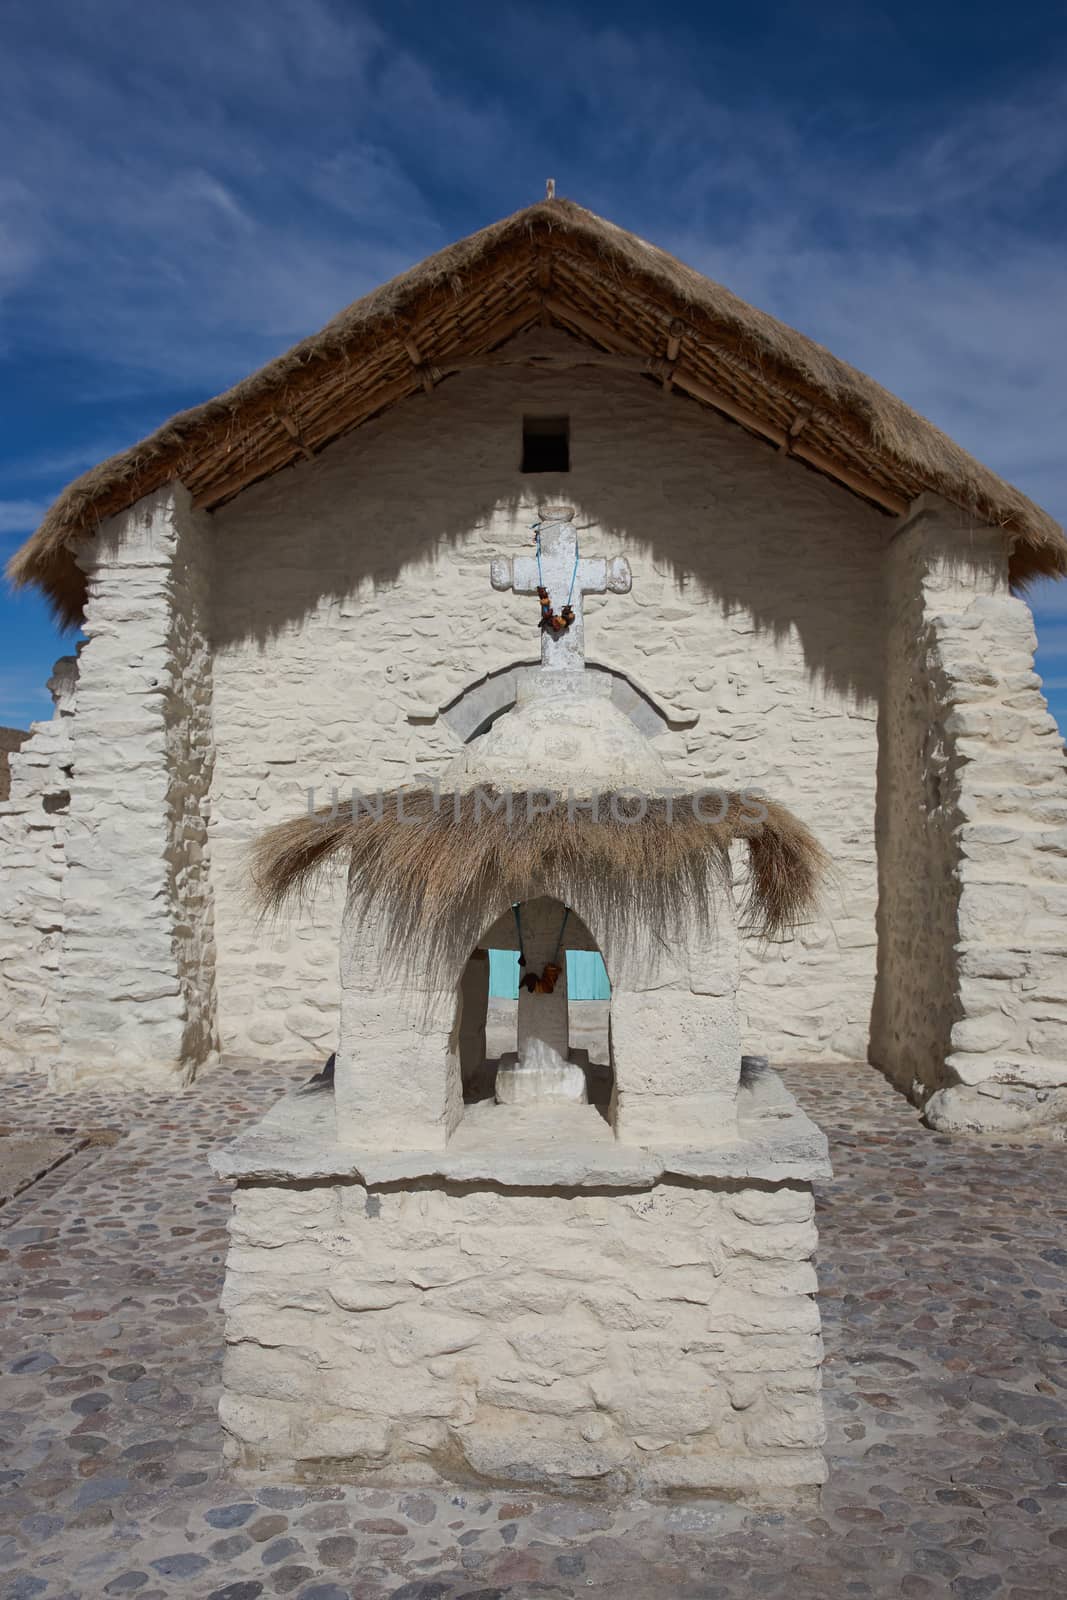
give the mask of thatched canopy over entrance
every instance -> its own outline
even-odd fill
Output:
[[[538,203],[449,247],[347,308],[322,330],[222,395],[175,417],[143,442],[82,475],[66,490],[8,567],[15,583],[40,585],[64,620],[74,623],[83,614],[84,582],[67,543],[92,536],[100,522],[175,478],[185,484],[199,507],[212,511],[254,482],[315,453],[385,408],[460,371],[514,360],[501,347],[516,334],[536,324],[554,324],[573,335],[586,362],[630,369],[644,381],[673,386],[894,515],[925,489],[939,493],[984,523],[1002,527],[1011,543],[1014,580],[1067,573],[1067,541],[1055,520],[882,387],[823,348],[643,240],[564,199]]]
[[[380,796],[376,808],[352,809],[347,816],[332,807],[275,825],[256,838],[249,862],[257,900],[265,913],[278,914],[309,898],[339,862],[347,866],[349,889],[379,911],[397,949],[425,939],[469,947],[481,933],[485,907],[514,905],[546,885],[566,903],[575,884],[582,884],[586,904],[597,907],[603,923],[619,930],[642,928],[668,947],[687,919],[713,925],[718,897],[731,894],[730,846],[741,841],[748,852],[748,877],[742,907],[746,930],[764,939],[782,939],[815,914],[829,860],[811,831],[782,804],[720,792],[668,799],[610,792],[576,806],[569,797],[541,789],[502,793],[488,786],[442,795],[432,790],[397,790]]]

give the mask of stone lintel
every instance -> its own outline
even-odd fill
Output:
[[[947,587],[959,590],[969,603],[979,593],[996,594],[1007,593],[1011,539],[1003,529],[984,524],[961,508],[930,492],[925,492],[916,498],[899,521],[889,544],[894,552],[901,546],[923,552],[926,564],[919,582],[928,595],[928,604],[933,595]]]
[[[898,519],[892,535],[893,540],[922,522],[935,522],[944,530],[955,530],[961,535],[984,533],[997,536],[1006,550],[1010,547],[1011,535],[1004,530],[979,521],[973,514],[932,491],[922,491],[910,504],[907,509]]]

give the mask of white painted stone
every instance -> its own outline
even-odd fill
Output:
[[[1034,630],[1028,607],[1007,591],[1007,556],[1000,530],[974,529],[959,511],[925,496],[892,543],[887,563],[890,603],[881,849],[881,954],[872,1025],[871,1056],[900,1086],[920,1100],[931,1125],[949,1130],[1012,1131],[1067,1121],[1067,1014],[1043,1013],[1037,993],[1064,982],[1067,897],[1063,895],[1065,843],[1048,825],[1067,804],[1067,767],[1033,668]]]
[[[570,1069],[566,926],[569,916],[560,905],[547,900],[528,903],[521,909],[523,945],[527,965],[521,973],[517,1009],[517,1065],[523,1073],[540,1072],[554,1073],[560,1092],[556,1097],[585,1099],[573,1089],[579,1080],[584,1091],[584,1076]],[[540,994],[531,991],[522,980],[527,973],[541,975],[550,963],[559,968],[553,992]],[[563,1086],[570,1082],[572,1092],[568,1094]]]
[[[44,1068],[59,1043],[58,955],[62,940],[65,915],[63,888],[67,865],[66,843],[73,772],[71,729],[77,701],[78,669],[76,656],[58,660],[48,685],[53,701],[52,720],[33,724],[29,741],[9,756],[10,790],[8,801],[0,803],[0,1067],[19,1071]]]
[[[564,1060],[546,1040],[536,1036],[525,1041],[521,1056],[507,1055],[501,1058],[495,1081],[496,1100],[501,1104],[526,1107],[556,1102],[588,1104],[586,1076],[579,1066]]]
[[[563,632],[541,631],[541,662],[547,670],[580,670],[585,664],[584,633],[584,598],[585,594],[628,593],[631,586],[631,569],[624,557],[592,558],[580,556],[578,536],[571,520],[574,508],[549,506],[540,511],[534,532],[534,544],[540,555],[495,559],[491,564],[491,583],[498,590],[512,589],[519,595],[535,595],[543,585],[558,615],[570,604],[575,620]]]
[[[304,1224],[317,1213],[308,1195],[339,1193],[333,1178],[263,1189],[239,1184],[234,1196],[239,1265],[231,1249],[228,1279],[240,1271],[240,1305],[228,1298],[228,1341],[221,1414],[231,1460],[269,1471],[326,1459],[331,1479],[446,1482],[473,1473],[518,1487],[666,1495],[680,1487],[773,1502],[785,1493],[823,1481],[822,1424],[815,1369],[820,1356],[817,1307],[794,1274],[811,1263],[815,1228],[782,1224],[765,1189],[712,1179],[698,1185],[650,1175],[640,1195],[559,1187],[538,1193],[502,1186],[472,1188],[423,1177],[417,1188],[344,1186],[344,1228],[304,1239]],[[298,1250],[305,1283],[329,1276],[329,1301],[293,1306],[291,1250]],[[738,1249],[709,1263],[708,1238],[724,1227]],[[782,1191],[790,1218],[811,1198],[809,1185]],[[754,1257],[765,1277],[752,1281]],[[278,1234],[301,1242],[278,1247]]]
[[[662,1175],[807,1184],[830,1173],[825,1135],[800,1111],[795,1102],[760,1104],[743,1087],[738,1096],[733,1137],[694,1148],[683,1135],[649,1147],[623,1145],[593,1107],[562,1104],[518,1109],[505,1107],[469,1108],[445,1143],[433,1127],[424,1146],[389,1150],[350,1142],[327,1096],[294,1094],[283,1098],[261,1122],[233,1143],[212,1152],[212,1167],[220,1177],[264,1183],[358,1177],[371,1186],[437,1176],[458,1182],[508,1182],[536,1186],[645,1188]],[[779,1199],[790,1221],[797,1202],[788,1188]],[[811,1218],[810,1196],[799,1219]],[[758,1204],[758,1190],[746,1193],[751,1204]]]
[[[528,903],[521,909],[523,949],[527,965],[521,974],[517,1010],[517,1052],[501,1057],[495,1080],[496,1099],[502,1104],[527,1106],[560,1101],[585,1105],[588,1099],[584,1070],[569,1059],[568,983],[566,959],[568,913],[555,901],[543,900]],[[541,976],[550,964],[560,969],[551,994],[531,991],[521,980],[526,973]]]
[[[583,551],[631,563],[634,591],[585,596],[586,653],[642,687],[672,718],[654,747],[670,783],[763,784],[814,826],[836,862],[839,888],[828,902],[821,947],[794,941],[768,950],[744,941],[740,1008],[745,1044],[774,1055],[826,1057],[841,1029],[866,1030],[876,963],[873,945],[839,948],[833,935],[844,908],[872,928],[877,897],[874,836],[878,638],[886,518],[806,470],[779,472],[764,446],[674,396],[665,399],[625,375],[577,372],[565,376],[504,371],[458,376],[441,391],[432,416],[417,404],[396,408],[304,465],[254,487],[216,513],[214,708],[216,745],[211,818],[220,1025],[227,1050],[305,1060],[308,1046],[284,1021],[312,997],[339,1016],[339,992],[334,958],[344,899],[343,879],[310,909],[265,936],[282,969],[271,987],[288,998],[277,1010],[285,1048],[249,1036],[264,1014],[264,933],[249,922],[242,863],[255,830],[304,809],[309,785],[318,798],[444,772],[462,750],[446,720],[409,721],[412,697],[434,712],[490,673],[538,661],[537,598],[488,587],[485,564],[528,554],[544,480],[517,478],[511,469],[523,412],[546,404],[570,413],[577,447],[563,493],[573,505]],[[266,775],[264,755],[276,746],[298,754],[297,763]]]
[[[212,775],[211,654],[208,638],[211,562],[204,518],[194,515],[184,490],[174,487],[153,495],[105,525],[78,553],[89,578],[89,600],[75,692],[73,673],[60,692],[54,723],[69,802],[51,839],[62,903],[52,930],[57,938],[41,996],[49,1024],[34,1030],[42,1061],[64,1085],[94,1076],[121,1076],[178,1084],[216,1051],[212,893],[207,845],[208,799]],[[58,797],[47,737],[30,741],[43,809]]]
[[[665,793],[675,787],[654,747],[612,699],[610,681],[594,674],[546,668],[521,678],[515,711],[497,721],[485,736],[470,743],[443,776],[446,788],[482,785],[521,794],[525,790],[550,791],[579,797],[604,796],[596,815],[631,815],[621,800],[616,799],[613,813],[608,797],[614,789],[635,796],[632,815],[640,815],[639,797]],[[536,799],[523,802],[527,812],[539,803]]]
[[[253,833],[331,791],[438,774],[502,737],[514,711],[464,748],[441,712],[487,676],[531,666],[539,654],[535,597],[485,586],[486,562],[524,560],[545,480],[522,480],[512,468],[522,413],[542,404],[571,414],[576,447],[571,474],[550,486],[573,503],[582,546],[635,571],[632,593],[585,593],[583,620],[592,656],[647,692],[666,717],[653,748],[671,782],[765,785],[813,826],[835,861],[835,883],[819,922],[780,946],[742,945],[738,1019],[744,1045],[779,1057],[853,1055],[862,1048],[874,997],[874,1056],[898,1083],[925,1096],[975,1080],[1030,1090],[1035,1119],[1049,1114],[1035,1096],[1067,1049],[1064,1019],[1038,1015],[1033,998],[1062,968],[1067,808],[1060,744],[1033,672],[1033,619],[1008,590],[1004,539],[929,499],[901,529],[834,485],[774,457],[742,430],[620,373],[495,371],[456,376],[433,407],[403,404],[294,470],[254,486],[210,518],[192,517],[179,489],[151,496],[83,549],[93,573],[76,715],[52,720],[75,758],[54,762],[40,727],[19,757],[28,788],[0,811],[0,1057],[14,1065],[62,1063],[67,1075],[157,1070],[173,1081],[222,1044],[264,1059],[316,1056],[337,1036],[340,998],[334,959],[345,885],[289,924],[263,931],[250,918],[244,862]],[[1010,1031],[1005,1045],[954,1050],[950,1030],[998,1012]],[[1005,950],[1025,973],[972,974],[998,990],[995,1006],[962,991],[961,974]],[[71,810],[45,813],[40,788],[74,766]],[[563,335],[536,333],[530,348],[559,345]],[[59,994],[75,1022],[61,1039]],[[879,728],[883,734],[882,795],[876,794]],[[876,928],[879,851],[883,878],[881,926]],[[179,992],[151,993],[163,973]],[[409,720],[416,700],[434,720]]]

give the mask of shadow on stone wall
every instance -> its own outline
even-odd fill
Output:
[[[252,637],[266,648],[273,637],[299,623],[327,597],[341,601],[360,590],[386,594],[407,570],[432,561],[508,515],[521,527],[533,520],[539,500],[564,498],[577,507],[576,524],[608,547],[624,541],[639,586],[642,560],[671,577],[682,604],[715,604],[724,615],[747,612],[759,637],[797,634],[811,678],[865,704],[877,701],[881,642],[871,634],[869,594],[893,521],[851,494],[709,411],[638,376],[577,371],[568,376],[512,370],[461,375],[395,408],[306,462],[255,486],[215,515],[219,561],[215,636],[222,647]],[[571,415],[572,469],[568,474],[520,474],[521,414],[554,410]],[[240,603],[250,581],[257,591],[253,612]]]

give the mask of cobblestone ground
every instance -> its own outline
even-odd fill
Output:
[[[229,1194],[208,1172],[204,1153],[304,1073],[229,1065],[181,1096],[86,1093],[55,1098],[28,1084],[3,1083],[3,1122],[11,1128],[92,1132],[97,1140],[0,1210],[0,1596],[7,1600],[109,1596],[243,1600],[287,1594],[303,1600],[465,1600],[579,1595],[707,1600],[741,1597],[938,1596],[1046,1600],[1067,1590],[1067,1501],[1065,1146],[949,1139],[924,1131],[909,1107],[867,1067],[790,1068],[789,1083],[830,1134],[837,1176],[820,1193],[822,1304],[829,1352],[825,1373],[832,1476],[818,1511],[754,1515],[715,1503],[610,1506],[477,1491],[392,1493],[231,1478],[223,1468],[217,1421],[222,1329],[219,1309]]]

